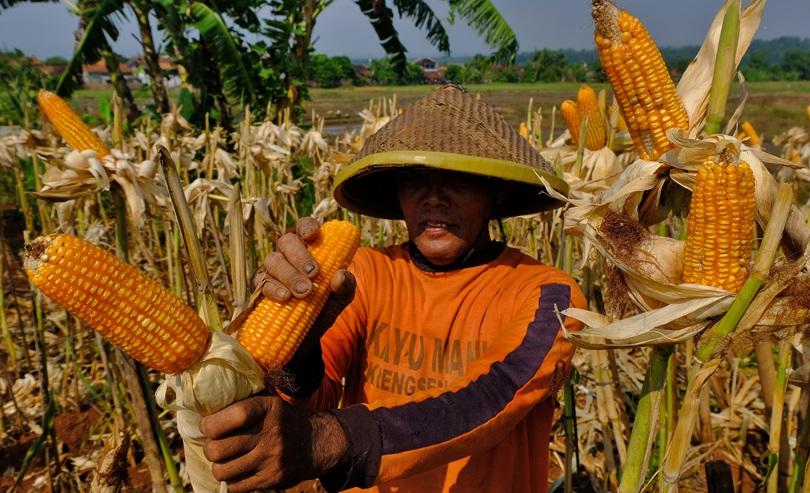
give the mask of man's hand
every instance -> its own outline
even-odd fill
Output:
[[[319,235],[320,224],[313,218],[301,218],[296,226],[296,233],[288,233],[280,237],[277,243],[277,251],[269,253],[253,278],[255,287],[261,286],[263,295],[282,304],[292,297],[304,298],[310,294],[313,286],[311,281],[318,273],[320,267],[307,248],[307,243],[314,241]],[[356,283],[353,275],[344,268],[336,272],[330,281],[332,293],[316,321],[298,351],[304,351],[317,341],[326,329],[331,327],[344,308],[349,305],[354,298]]]
[[[342,428],[334,416],[324,413],[312,414],[295,408],[276,396],[258,395],[235,403],[202,419],[200,429],[208,438],[204,448],[205,456],[213,463],[212,472],[217,481],[226,481],[230,492],[235,493],[271,488],[287,488],[305,480],[320,477],[344,460],[348,450],[348,441]]]

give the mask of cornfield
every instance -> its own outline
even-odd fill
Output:
[[[806,471],[810,449],[810,362],[804,331],[810,324],[810,119],[765,142],[749,123],[739,120],[745,108],[725,109],[732,76],[759,25],[765,1],[756,0],[742,10],[739,1],[728,0],[717,14],[697,58],[675,86],[641,21],[606,0],[594,0],[595,39],[613,90],[597,92],[584,87],[576,101],[562,102],[560,110],[530,106],[519,130],[572,186],[563,209],[491,223],[491,235],[575,276],[589,299],[589,310],[570,309],[564,314],[582,321],[586,329],[566,335],[577,347],[573,372],[563,390],[551,441],[552,476],[559,491],[703,491],[714,478],[729,476],[739,491],[810,491]],[[21,236],[0,236],[0,359],[0,488],[21,491],[115,491],[124,481],[132,491],[181,491],[190,489],[189,451],[184,452],[175,412],[164,412],[154,403],[171,401],[162,373],[145,369],[31,284],[24,272],[21,241],[58,233],[80,238],[120,258],[196,312],[210,331],[229,330],[253,304],[249,280],[260,262],[301,217],[348,221],[360,231],[360,244],[375,247],[407,240],[403,223],[355,215],[339,208],[330,193],[335,174],[359,151],[366,139],[402,111],[394,97],[369,102],[360,128],[334,137],[324,133],[324,120],[315,114],[299,127],[283,114],[273,120],[254,121],[248,107],[237,129],[194,130],[176,110],[124,133],[118,105],[114,124],[78,139],[75,119],[60,127],[67,106],[46,112],[41,129],[28,129],[0,139],[0,167],[13,178],[24,223]],[[262,372],[237,383],[243,397],[257,391]],[[25,193],[25,168],[33,175],[35,192]]]

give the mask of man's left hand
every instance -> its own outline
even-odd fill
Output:
[[[342,461],[348,450],[348,443],[344,431],[335,417],[326,413],[311,413],[297,409],[276,396],[257,395],[235,403],[202,419],[200,429],[208,438],[204,447],[205,456],[213,463],[212,472],[217,480],[226,482],[230,492],[236,493],[271,488],[286,488],[305,480],[320,477]]]

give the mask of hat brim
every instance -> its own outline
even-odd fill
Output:
[[[427,151],[391,151],[369,154],[340,170],[335,178],[334,197],[340,205],[354,212],[385,219],[403,219],[396,193],[396,181],[392,171],[416,167],[427,167],[466,173],[502,180],[509,190],[493,208],[493,218],[499,218],[531,214],[555,208],[561,205],[561,201],[550,196],[540,178],[545,179],[556,192],[566,196],[569,188],[566,182],[553,174],[517,162],[461,154]]]

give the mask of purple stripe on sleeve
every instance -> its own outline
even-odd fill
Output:
[[[453,439],[470,431],[496,416],[511,402],[518,391],[538,372],[560,329],[555,308],[561,311],[569,307],[570,301],[570,286],[563,284],[542,285],[539,303],[534,320],[530,323],[522,342],[501,361],[494,362],[490,369],[463,388],[418,402],[405,404],[392,408],[378,408],[370,412],[382,431],[382,454],[390,454],[422,448]]]

